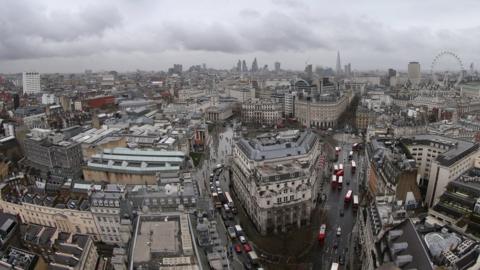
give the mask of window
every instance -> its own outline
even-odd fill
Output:
[[[281,198],[277,198],[277,203],[281,203]]]
[[[268,199],[266,202],[267,205],[270,205],[270,201]]]
[[[294,195],[291,195],[290,198],[290,200],[294,200]]]
[[[285,203],[286,202],[288,201],[288,197],[286,196],[283,198]]]

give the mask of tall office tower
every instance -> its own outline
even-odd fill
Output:
[[[279,62],[275,62],[274,66],[275,68],[275,72],[279,72],[281,68],[281,63]]]
[[[183,70],[183,66],[180,64],[174,64],[173,71],[174,69],[174,73],[181,74]]]
[[[237,72],[241,72],[242,70],[242,64],[241,60],[238,60],[236,70],[237,68]]]
[[[348,63],[348,64],[344,66],[344,73],[346,77],[350,77],[351,75],[351,63]]]
[[[387,77],[389,78],[397,76],[395,75],[397,74],[395,69],[390,68],[388,69],[388,73]]]
[[[421,70],[419,62],[410,62],[408,65],[408,78],[412,85],[416,86],[420,83],[421,79]]]
[[[243,60],[242,63],[242,72],[248,72],[248,68],[245,60]]]
[[[258,71],[258,67],[257,60],[255,57],[252,63],[251,73],[252,72],[256,72]]]
[[[338,50],[337,54],[336,67],[336,75],[338,75],[336,76],[341,75],[342,71],[340,58],[340,54]]]
[[[305,69],[305,73],[308,79],[311,80],[313,76],[313,68],[312,64],[310,64],[306,66]]]
[[[22,75],[23,83],[23,93],[26,94],[34,94],[39,93],[41,92],[40,81],[40,74],[37,72],[23,72],[23,77]]]

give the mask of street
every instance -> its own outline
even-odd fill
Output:
[[[333,148],[341,146],[337,164],[344,163],[343,189],[332,188],[328,177],[323,184],[322,193],[326,195],[326,200],[319,205],[322,214],[316,217],[319,224],[325,223],[327,227],[325,240],[321,243],[316,242],[311,254],[313,269],[330,269],[332,262],[339,262],[339,257],[343,254],[345,263],[341,268],[346,269],[346,265],[352,265],[355,257],[353,244],[356,239],[354,227],[356,215],[351,202],[344,206],[344,199],[348,190],[352,190],[353,195],[359,195],[359,177],[361,169],[364,164],[362,155],[354,152],[353,159],[357,164],[358,171],[352,175],[351,168],[351,162],[348,158],[349,153],[352,149],[352,144],[345,135],[335,136],[336,141],[340,142],[336,145],[329,145]],[[209,178],[217,164],[224,164],[231,156],[234,131],[230,126],[225,127],[217,126],[212,133],[206,156],[201,166],[196,173],[197,179],[202,179],[199,183],[201,195],[211,197],[210,184]],[[248,264],[249,260],[245,251],[236,254],[233,247],[239,243],[238,239],[232,239],[228,236],[227,225],[240,224],[239,217],[235,216],[234,221],[230,221],[226,226],[221,214],[217,211],[216,219],[219,235],[229,254],[230,264],[230,269],[244,269],[244,265]],[[229,178],[228,169],[224,169],[219,177],[221,190],[225,192],[229,191]],[[341,227],[341,235],[337,236],[337,228]],[[342,209],[344,216],[339,216]]]
[[[353,230],[357,212],[353,210],[352,203],[348,203],[346,207],[343,201],[348,190],[352,190],[353,195],[357,195],[359,191],[358,177],[360,169],[363,165],[363,156],[358,155],[358,152],[354,152],[353,158],[356,162],[359,169],[355,174],[351,174],[351,163],[348,158],[349,153],[352,148],[352,144],[344,141],[337,145],[341,147],[337,164],[344,163],[344,168],[343,185],[342,189],[334,188],[331,187],[329,180],[324,184],[323,192],[327,194],[327,199],[323,204],[325,216],[318,217],[321,224],[325,223],[327,226],[325,242],[318,244],[314,253],[320,256],[313,256],[313,269],[330,269],[332,262],[338,262],[340,255],[345,255],[345,264],[348,264],[351,260],[353,248],[352,244],[354,239]],[[337,230],[339,226],[341,229],[341,235],[337,237]],[[344,216],[339,216],[342,209],[344,212]],[[337,244],[337,248],[333,247]]]

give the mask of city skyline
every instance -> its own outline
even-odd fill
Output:
[[[335,67],[336,52],[340,51],[343,61],[350,62],[356,69],[367,70],[394,68],[401,70],[406,68],[408,62],[417,61],[426,67],[441,50],[455,51],[466,63],[479,62],[474,50],[480,45],[480,28],[475,21],[473,12],[480,7],[480,3],[466,0],[461,7],[443,5],[438,1],[387,3],[371,0],[369,4],[345,2],[329,3],[327,13],[325,3],[299,3],[287,0],[276,0],[257,3],[246,2],[221,5],[215,1],[158,3],[154,1],[121,1],[96,3],[92,0],[74,4],[57,1],[18,1],[5,3],[1,12],[0,72],[5,73],[33,70],[41,72],[77,72],[85,69],[104,70],[164,70],[178,62],[186,66],[203,63],[210,67],[221,69],[231,69],[238,59],[258,59],[260,68],[266,63],[272,68],[275,61],[280,61],[284,69],[303,70],[306,62],[320,66]],[[11,10],[17,10],[24,15],[20,16]]]

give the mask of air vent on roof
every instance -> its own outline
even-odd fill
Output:
[[[402,235],[403,235],[403,231],[401,230],[391,230],[390,232],[389,230],[388,236],[388,240],[390,241],[396,239]]]
[[[400,255],[402,256],[398,256],[395,262],[396,266],[401,268],[407,264],[411,262],[412,262],[413,258],[411,255]]]
[[[408,248],[408,243],[404,242],[400,242],[402,243],[394,243],[392,247],[392,250],[394,254],[397,254]]]

